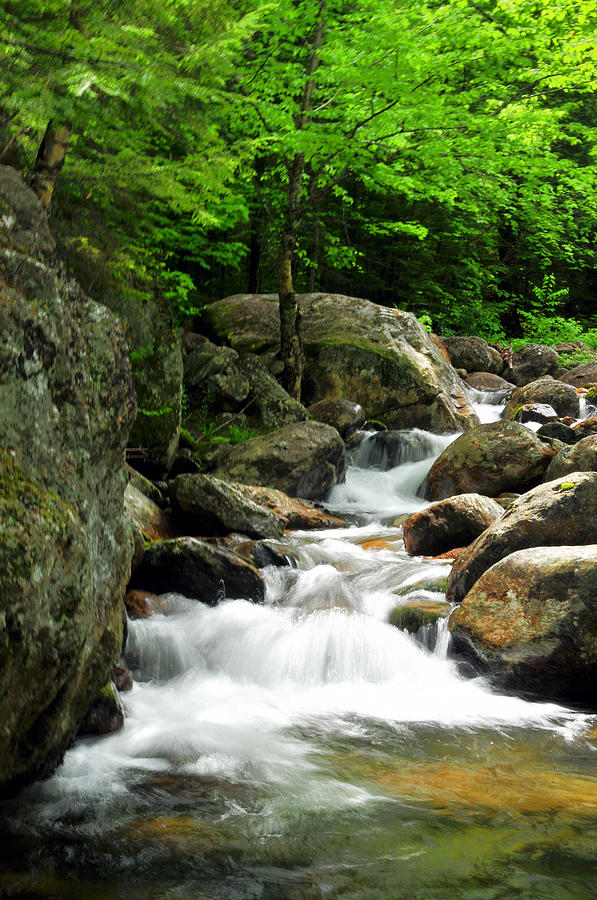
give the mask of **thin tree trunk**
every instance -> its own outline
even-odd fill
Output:
[[[57,180],[64,163],[69,141],[72,133],[72,125],[67,122],[55,123],[51,120],[48,125],[37,155],[31,179],[31,186],[39,198],[43,207],[46,211],[50,210]]]
[[[282,380],[285,388],[292,397],[300,401],[304,360],[300,329],[300,316],[293,284],[292,265],[298,228],[301,220],[300,193],[305,161],[303,153],[296,153],[288,165],[288,185],[286,209],[280,245],[278,272],[278,284],[280,319],[281,358],[284,365]],[[301,131],[305,126],[312,108],[312,99],[316,84],[314,75],[320,63],[319,52],[323,43],[325,24],[325,0],[321,0],[319,7],[319,18],[315,29],[307,42],[311,49],[306,68],[307,79],[305,84],[299,117],[295,127]]]

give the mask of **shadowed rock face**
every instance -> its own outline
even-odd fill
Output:
[[[502,517],[486,529],[457,559],[448,578],[447,597],[450,601],[460,602],[485,571],[504,557],[518,550],[544,546],[597,544],[597,472],[576,472],[537,487],[522,496],[509,507]]]
[[[363,407],[370,419],[381,419],[389,428],[416,427],[438,432],[465,429],[479,423],[465,396],[462,382],[443,354],[413,315],[379,306],[363,299],[329,294],[298,295],[305,357],[304,401],[310,403],[333,397],[348,397]],[[203,327],[218,343],[227,343],[240,352],[268,353],[279,347],[278,295],[236,295],[209,305],[204,311]]]
[[[12,169],[0,168],[0,493],[0,796],[10,794],[24,784],[51,771],[57,765],[90,704],[105,683],[122,647],[122,600],[130,567],[131,541],[123,506],[125,484],[124,447],[136,409],[124,333],[116,318],[103,307],[86,299],[75,286],[60,280],[47,261],[54,246],[38,201]]]
[[[597,672],[597,600],[595,592],[597,577],[597,545],[583,546],[535,547],[510,554],[487,570],[479,579],[450,618],[454,652],[473,660],[482,670],[491,674],[498,685],[508,689],[542,698],[581,703],[594,708],[597,704],[594,685]]]

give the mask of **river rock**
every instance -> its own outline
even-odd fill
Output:
[[[512,362],[502,373],[504,378],[518,386],[524,386],[544,375],[554,375],[560,365],[558,352],[549,347],[533,343],[525,346],[515,352],[512,357]]]
[[[539,437],[552,438],[566,444],[573,444],[577,442],[578,436],[572,427],[558,421],[552,421],[542,425],[536,432]]]
[[[98,696],[93,700],[84,717],[78,730],[78,736],[98,736],[110,734],[120,730],[124,723],[124,709],[114,685],[109,682],[104,687]]]
[[[565,383],[577,387],[583,387],[591,384],[597,382],[597,360],[579,365],[571,369],[565,374],[561,376],[561,380]]]
[[[343,442],[337,431],[329,425],[317,422],[304,422],[286,426],[265,436],[254,438],[237,445],[220,446],[212,456],[212,473],[217,477],[247,484],[273,487],[289,495],[314,500],[323,499],[334,484],[343,479],[346,467],[346,456]]]
[[[310,404],[331,397],[349,397],[366,409],[370,418],[383,421],[389,428],[418,427],[440,432],[468,428],[479,421],[466,398],[461,380],[413,314],[380,306],[363,299],[322,293],[298,295],[305,360],[303,399]],[[278,295],[235,295],[208,305],[203,311],[203,326],[216,341],[229,344],[239,352],[249,351],[261,354],[277,350],[279,345]]]
[[[129,573],[132,542],[122,500],[127,479],[123,454],[135,413],[135,401],[124,330],[109,310],[87,299],[74,283],[63,281],[47,261],[54,247],[39,201],[13,170],[0,166],[0,423],[0,763],[0,797],[13,793],[22,785],[50,772],[60,761],[91,702],[106,682],[122,648],[122,600]]]
[[[517,411],[515,416],[515,420],[523,424],[527,424],[532,423],[541,425],[558,420],[558,415],[554,408],[548,404],[529,403],[521,406]]]
[[[176,533],[174,524],[170,512],[161,508],[133,485],[130,481],[124,492],[125,508],[131,518],[136,524],[145,540],[159,540],[174,537]]]
[[[246,485],[225,481],[212,475],[204,474],[179,475],[170,485],[170,493],[174,510],[185,527],[198,535],[223,535],[236,530],[253,538],[278,537],[282,535],[284,528],[282,521],[263,505],[256,503],[249,493]]]
[[[378,432],[365,438],[360,444],[354,456],[356,465],[372,468],[380,469],[384,471],[404,463],[418,461],[428,458],[436,452],[437,440],[434,436],[421,430],[398,430]]]
[[[597,600],[595,590],[597,579],[597,545],[585,546],[537,546],[512,553],[491,567],[480,577],[450,618],[453,652],[471,659],[502,688],[543,699],[579,703],[596,708],[595,681],[597,674]]]
[[[578,440],[580,440],[585,437],[593,434],[597,434],[597,416],[592,416],[575,424],[571,427]]]
[[[504,364],[500,353],[483,339],[476,336],[454,336],[441,339],[448,353],[451,362],[454,367],[464,369],[468,373],[490,373],[496,376],[500,376],[504,368]]]
[[[438,555],[452,549],[465,546],[481,534],[492,522],[503,514],[503,508],[494,500],[475,493],[469,493],[448,498],[432,505],[410,517],[403,525],[403,536],[405,548],[410,555]]]
[[[549,463],[557,451],[556,447],[538,437],[522,425],[514,422],[496,422],[481,426],[461,436],[447,447],[434,463],[422,487],[423,496],[429,500],[437,500],[463,493],[479,493],[494,498],[503,492],[524,490],[541,479]]]
[[[147,547],[142,563],[131,579],[131,587],[146,589],[156,593],[177,592],[212,606],[225,597],[230,598],[242,598],[258,602],[263,602],[265,592],[263,579],[256,568],[234,553],[193,537],[184,537],[175,539],[155,542]]]
[[[360,404],[339,397],[322,400],[308,407],[307,411],[312,419],[329,424],[337,430],[343,439],[345,439],[363,426],[365,422],[365,413]]]
[[[466,383],[471,387],[479,391],[487,392],[510,391],[516,386],[514,384],[497,375],[486,372],[474,372],[467,376]]]
[[[518,550],[541,546],[597,544],[597,472],[576,472],[535,487],[510,505],[501,518],[497,520],[472,543],[456,561],[449,575],[446,594],[449,601],[460,602],[483,573],[502,558]]]
[[[597,472],[597,435],[589,435],[571,446],[563,448],[553,459],[547,469],[544,478],[545,482],[562,477],[572,472],[590,471]]]
[[[544,376],[514,390],[501,417],[506,420],[518,419],[517,413],[524,407],[535,404],[547,404],[551,406],[559,417],[571,416],[577,418],[579,414],[579,398],[574,388],[561,382],[549,376]]]
[[[260,486],[252,486],[244,485],[243,487],[247,494],[258,504],[271,511],[274,516],[281,522],[285,530],[320,530],[346,527],[345,521],[318,508],[306,500],[298,501],[279,490]]]

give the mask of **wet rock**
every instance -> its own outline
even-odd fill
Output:
[[[337,430],[343,439],[345,439],[363,426],[365,422],[365,413],[360,404],[341,398],[331,398],[322,400],[308,407],[307,411],[312,419],[329,424]]]
[[[411,516],[403,525],[403,536],[405,548],[410,555],[427,555],[434,556],[468,544],[477,537],[496,519],[502,515],[504,509],[496,502],[475,492],[451,497],[431,505],[422,511]]]
[[[474,336],[455,336],[441,339],[448,353],[452,365],[457,369],[464,369],[468,373],[490,373],[496,376],[500,376],[504,368],[504,364],[500,353],[488,344],[484,339]]]
[[[149,589],[157,593],[176,592],[210,605],[216,605],[224,596],[228,598],[243,598],[257,602],[263,602],[265,589],[263,579],[256,569],[235,553],[191,537],[154,542],[147,548],[141,565],[134,575],[131,583],[133,587]]]
[[[515,386],[514,384],[497,375],[486,372],[474,372],[467,376],[466,383],[471,387],[479,391],[489,392],[500,391],[511,391]]]
[[[362,441],[354,458],[357,465],[379,469],[383,471],[393,468],[403,463],[419,461],[428,458],[436,452],[437,442],[431,434],[418,430],[398,430],[394,431],[380,431],[366,438]]]
[[[161,598],[155,594],[142,590],[132,589],[127,591],[124,600],[126,610],[130,619],[150,618],[154,613],[162,611],[163,605]]]
[[[512,422],[497,422],[481,426],[461,436],[447,447],[434,463],[422,488],[426,500],[436,500],[462,493],[479,493],[493,498],[506,491],[526,489],[541,479],[549,463],[557,451],[556,447],[538,437],[521,424]]]
[[[552,406],[548,404],[528,403],[520,407],[516,413],[514,420],[524,424],[532,423],[541,424],[545,424],[558,419],[558,415]]]
[[[128,432],[135,415],[135,402],[125,337],[121,325],[107,309],[89,300],[74,283],[62,280],[48,262],[54,246],[39,201],[15,172],[0,166],[0,423],[0,780],[0,797],[15,792],[19,787],[52,771],[59,763],[91,701],[105,683],[122,647],[122,600],[129,573],[132,541],[122,502],[127,475],[123,457]]]
[[[567,444],[573,444],[579,439],[572,427],[556,421],[557,422],[549,422],[541,426],[537,431],[538,437],[552,438]]]
[[[553,408],[558,417],[570,416],[577,418],[579,414],[579,399],[575,389],[549,376],[544,376],[524,386],[514,390],[506,406],[502,417],[506,420],[520,419],[518,414],[521,410],[529,405],[547,404]],[[535,418],[530,421],[541,421]]]
[[[258,569],[268,566],[283,567],[296,564],[297,559],[296,555],[292,549],[279,544],[266,543],[265,541],[242,541],[231,543],[231,549]]]
[[[597,673],[597,612],[595,600],[595,585],[597,581],[597,545],[587,546],[539,546],[514,552],[492,566],[479,579],[449,619],[454,652],[472,660],[502,688],[547,700],[559,700],[597,707],[594,686]]]
[[[592,416],[573,425],[572,429],[578,441],[579,440],[591,434],[597,434],[597,416]]]
[[[123,656],[121,656],[118,662],[113,668],[111,676],[111,680],[117,690],[121,693],[130,691],[133,686],[133,677],[125,661]]]
[[[182,527],[197,535],[226,534],[232,531],[239,531],[251,537],[278,537],[282,535],[284,526],[280,519],[262,505],[255,502],[247,490],[247,486],[223,480],[207,474],[179,475],[170,485],[170,490],[173,508],[179,519]]]
[[[597,360],[576,366],[567,372],[565,375],[561,376],[561,380],[565,383],[577,387],[582,387],[587,386],[597,381]]]
[[[134,486],[130,481],[124,492],[126,510],[139,529],[145,540],[159,540],[175,536],[175,530],[171,514],[167,511],[162,509]]]
[[[124,710],[115,687],[112,683],[107,683],[100,694],[92,703],[88,709],[78,730],[78,736],[97,736],[110,734],[119,731],[124,723]]]
[[[395,428],[415,426],[438,432],[467,428],[478,421],[465,396],[461,381],[436,345],[413,315],[379,306],[363,299],[321,293],[298,295],[305,357],[304,399],[311,404],[330,397],[349,397],[366,409],[369,416]],[[208,305],[203,312],[204,327],[218,341],[229,344],[239,352],[256,352],[261,355],[278,349],[279,339],[278,295],[235,295]]]
[[[597,435],[589,435],[574,445],[562,449],[553,459],[547,469],[543,481],[550,481],[564,476],[572,472],[590,471],[597,472]]]
[[[255,502],[271,511],[282,524],[285,530],[315,530],[341,528],[347,526],[345,521],[318,508],[306,500],[299,501],[276,489],[259,486],[244,486],[247,493]]]
[[[559,367],[559,354],[551,348],[540,344],[528,344],[513,354],[511,363],[502,374],[504,378],[518,386],[524,386],[544,375],[553,375]]]
[[[474,541],[456,561],[449,575],[446,594],[449,601],[460,602],[485,571],[501,559],[518,550],[534,547],[564,545],[580,545],[597,543],[597,472],[577,472],[536,487],[516,500],[505,512],[500,519],[496,521]]]
[[[390,612],[388,620],[389,624],[413,634],[417,633],[422,627],[435,624],[441,619],[447,618],[451,610],[450,606],[446,603],[427,601],[416,602],[398,605]]]
[[[336,482],[343,480],[346,467],[346,459],[344,445],[338,432],[330,426],[316,422],[304,422],[286,426],[265,436],[254,438],[237,445],[222,446],[215,451],[212,458],[213,474],[217,477],[246,484],[273,487],[289,495],[314,500],[322,499]]]

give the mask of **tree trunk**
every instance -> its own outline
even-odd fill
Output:
[[[297,233],[301,219],[300,196],[301,184],[305,166],[305,159],[302,153],[296,153],[288,165],[288,182],[287,199],[283,229],[281,236],[278,269],[278,284],[280,319],[281,359],[285,367],[282,378],[284,387],[293,398],[300,400],[304,360],[300,329],[300,316],[293,284],[292,265]],[[303,130],[312,109],[312,101],[315,85],[314,75],[320,63],[319,52],[322,46],[325,27],[325,0],[321,0],[319,7],[319,19],[314,31],[305,44],[311,47],[306,68],[307,78],[304,89],[299,116],[296,125],[297,131]]]
[[[30,184],[32,188],[39,198],[44,209],[49,213],[58,176],[64,163],[69,141],[72,133],[72,125],[67,122],[55,123],[51,120],[48,125],[37,155]]]

